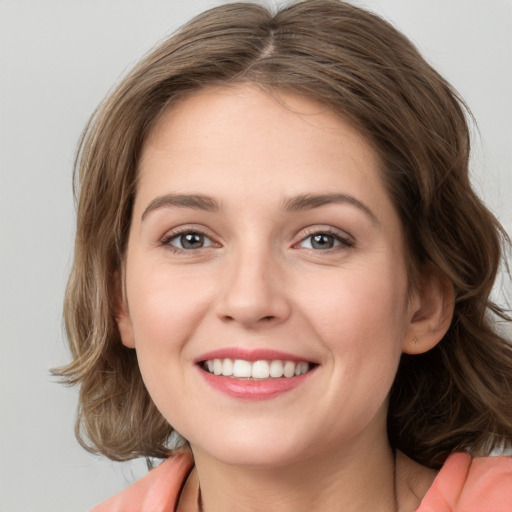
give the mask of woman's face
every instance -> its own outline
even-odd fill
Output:
[[[168,110],[153,130],[144,147],[125,263],[125,296],[119,308],[118,321],[124,344],[136,349],[142,375],[153,400],[166,419],[191,443],[193,450],[228,463],[275,466],[307,458],[313,453],[340,452],[365,443],[386,442],[386,400],[404,344],[413,336],[411,328],[415,300],[409,298],[401,223],[382,183],[376,151],[351,126],[319,104],[285,91],[271,96],[250,85],[227,88],[206,88]]]

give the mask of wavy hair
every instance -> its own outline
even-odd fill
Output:
[[[80,401],[76,433],[84,447],[120,461],[140,456],[165,457],[170,454],[169,439],[174,430],[157,410],[143,384],[134,351],[122,345],[114,316],[114,308],[119,291],[117,279],[124,256],[137,180],[138,162],[146,137],[162,113],[187,95],[210,85],[252,83],[269,90],[287,89],[318,101],[350,122],[375,147],[381,159],[384,182],[403,223],[412,280],[429,264],[449,278],[455,290],[454,318],[448,331],[437,347],[422,355],[403,355],[389,398],[388,431],[392,445],[426,466],[439,467],[451,451],[464,450],[477,454],[512,445],[512,346],[496,331],[496,319],[510,320],[489,298],[500,264],[502,249],[511,242],[501,226],[472,190],[468,175],[470,144],[467,109],[453,88],[424,60],[410,41],[380,17],[339,0],[304,0],[274,12],[254,3],[233,3],[214,8],[195,18],[146,56],[98,107],[81,138],[75,166],[75,182],[78,208],[74,262],[65,297],[65,327],[74,360],[56,371],[68,384],[80,384]]]

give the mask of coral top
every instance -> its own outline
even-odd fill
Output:
[[[448,458],[416,512],[512,512],[512,458],[506,456],[473,458],[464,453],[455,453]],[[193,460],[189,454],[178,454],[168,459],[144,477],[123,491],[95,507],[91,512],[175,512],[182,487],[193,466]],[[187,507],[187,512],[198,512],[195,505],[193,510]]]
[[[416,512],[512,512],[512,458],[503,456],[497,457],[482,457],[472,458],[464,453],[454,453],[446,461]]]

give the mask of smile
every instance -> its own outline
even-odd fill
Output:
[[[252,379],[263,380],[261,379],[290,378],[303,375],[310,370],[310,363],[303,361],[263,360],[250,361],[242,359],[219,358],[205,360],[201,367],[206,371],[213,375],[229,377],[236,379]]]
[[[266,348],[249,349],[238,347],[226,347],[200,355],[194,362],[204,382],[212,389],[237,400],[263,400],[272,399],[289,392],[304,384],[311,379],[320,365],[318,361],[299,355]]]

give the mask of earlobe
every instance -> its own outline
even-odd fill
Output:
[[[127,301],[125,292],[118,276],[117,280],[118,282],[117,291],[117,298],[115,310],[115,319],[123,345],[129,348],[135,348],[135,344],[132,325]]]
[[[415,291],[415,298],[412,302],[411,319],[403,343],[403,353],[418,354],[426,352],[439,343],[450,327],[454,309],[454,290],[451,281],[437,269],[431,267],[424,274],[420,290]]]
[[[135,348],[134,336],[133,335],[133,330],[130,317],[127,311],[119,313],[116,313],[115,317],[118,328],[123,345],[129,348]]]

